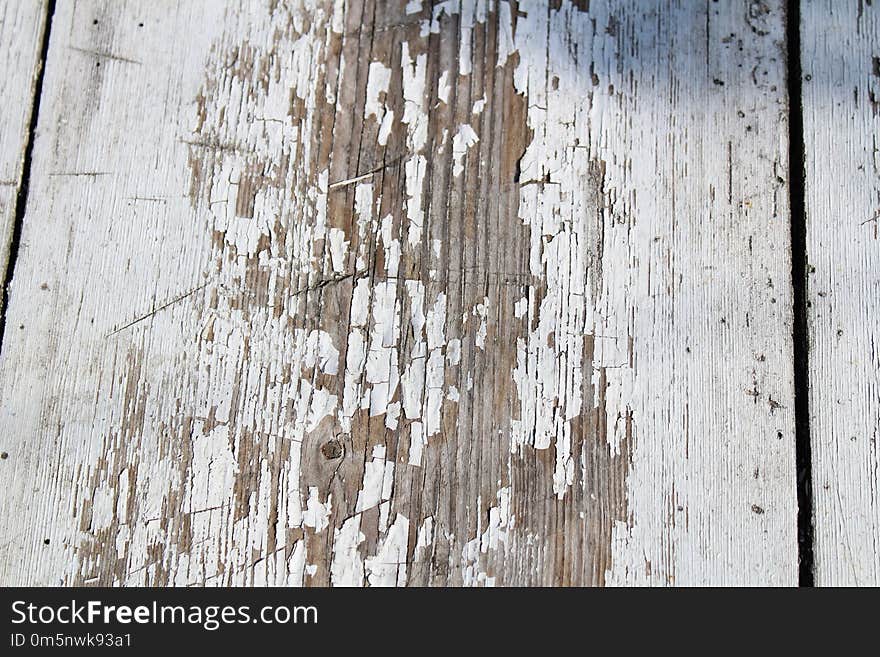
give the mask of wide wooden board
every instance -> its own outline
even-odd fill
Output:
[[[0,433],[10,445],[0,469],[0,581],[6,584],[201,585],[543,585],[797,584],[784,16],[780,2],[697,3],[681,1],[501,2],[137,2],[60,2],[54,23],[22,247],[12,286],[9,338],[0,359]]]
[[[817,585],[880,585],[880,454],[877,443],[880,438],[880,259],[880,187],[878,149],[880,98],[880,7],[861,0],[809,0],[803,3],[801,28],[802,50],[804,134],[806,175],[805,194],[807,228],[810,416],[814,510],[815,579]]]

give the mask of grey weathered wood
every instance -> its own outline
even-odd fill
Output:
[[[40,63],[39,58],[46,15],[46,3],[41,0],[3,0],[0,4],[0,100],[0,197],[0,272],[5,272],[9,255],[9,245],[12,238],[16,201],[21,182],[22,169],[34,96],[34,88]],[[6,291],[0,290],[0,298]]]
[[[100,2],[60,3],[52,35],[32,183],[0,371],[0,429],[10,455],[0,466],[0,579],[3,583],[409,585],[618,584],[795,584],[796,552],[785,96],[782,3],[606,2],[575,3],[391,2]]]
[[[880,250],[878,240],[878,218],[880,214],[880,180],[878,176],[877,141],[880,94],[880,8],[859,0],[808,0],[802,7],[802,47],[804,134],[806,162],[806,192],[810,365],[810,413],[813,467],[815,579],[818,585],[880,585],[880,476],[878,472],[878,427],[880,423],[880,346],[877,317],[880,312]]]

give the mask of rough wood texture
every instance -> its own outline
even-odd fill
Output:
[[[878,240],[878,219],[880,215],[880,185],[877,135],[880,106],[880,7],[860,0],[805,1],[801,21],[806,189],[808,280],[810,351],[810,416],[812,440],[816,584],[823,585],[880,585],[880,484],[878,444],[880,421],[880,340],[877,318],[880,311],[880,250]]]
[[[33,178],[0,373],[0,430],[11,457],[0,466],[0,581],[5,583],[255,585],[795,584],[797,566],[783,20],[780,2],[598,1],[570,3],[402,2],[99,2],[60,3],[53,28]]]
[[[23,163],[34,96],[46,11],[46,3],[38,0],[3,0],[0,4],[0,108],[0,275],[6,271],[10,241],[12,237],[17,195],[20,187]],[[0,290],[0,297],[5,296],[5,290]]]

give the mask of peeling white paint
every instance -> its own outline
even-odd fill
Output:
[[[406,204],[408,224],[407,230],[409,246],[415,246],[420,243],[424,217],[422,206],[422,196],[427,160],[421,153],[427,141],[428,111],[425,93],[427,58],[425,53],[420,54],[415,58],[411,58],[408,42],[404,42],[402,46],[401,63],[403,79],[404,114],[402,122],[407,125],[407,147],[411,155],[406,162],[405,167],[407,200]]]
[[[446,354],[448,363],[453,366],[459,365],[461,358],[461,340],[458,338],[453,338],[448,341],[446,348]]]
[[[520,400],[519,418],[512,421],[511,449],[515,451],[525,444],[544,450],[555,444],[554,492],[561,498],[573,480],[574,466],[571,456],[571,420],[580,414],[583,351],[585,327],[590,327],[593,309],[587,305],[593,277],[600,273],[595,266],[589,267],[590,229],[585,219],[584,208],[597,206],[596,191],[589,186],[591,162],[586,151],[567,147],[590,132],[589,106],[581,101],[583,75],[562,44],[550,39],[548,49],[537,56],[521,57],[514,76],[516,90],[529,97],[528,122],[535,135],[519,162],[522,181],[550,181],[554,184],[521,185],[519,212],[524,224],[531,226],[530,273],[546,281],[546,292],[537,309],[537,322],[526,296],[516,303],[514,313],[517,318],[529,314],[532,329],[526,338],[517,338],[517,365],[513,373]],[[547,21],[581,21],[585,30],[591,17],[566,6],[563,13],[552,12],[550,18],[532,12],[517,19],[516,45],[543,38],[554,30]],[[499,61],[511,52],[499,36]],[[500,9],[499,19],[506,26],[510,9]],[[556,87],[546,83],[551,65]]]
[[[306,433],[310,433],[314,431],[325,417],[332,415],[336,408],[338,398],[323,388],[313,388],[311,384],[307,381],[303,380],[301,383],[301,391],[300,402],[308,400],[309,404],[305,428]]]
[[[384,110],[384,103],[380,100],[380,96],[387,95],[391,77],[391,69],[380,62],[372,62],[369,67],[365,106],[364,117],[366,119],[372,116],[381,121]]]
[[[514,36],[513,21],[509,2],[499,2],[497,9],[498,11],[498,25],[497,66],[501,67],[505,65],[509,57],[517,50],[517,46],[514,42]],[[527,44],[530,37],[535,34],[530,27],[518,23],[518,28],[517,37],[520,43]]]
[[[317,534],[322,531],[329,525],[329,517],[332,510],[332,495],[328,495],[326,503],[320,502],[319,492],[317,487],[309,486],[309,496],[307,502],[307,507],[303,515],[303,524],[314,529]]]
[[[515,518],[511,513],[511,494],[510,487],[502,487],[497,494],[498,504],[489,508],[487,525],[484,530],[482,526],[483,515],[480,511],[482,507],[482,501],[479,497],[476,504],[477,516],[477,529],[476,536],[465,544],[462,549],[461,557],[463,581],[465,586],[472,586],[483,585],[490,586],[495,583],[480,568],[480,555],[486,555],[489,551],[508,550],[510,532],[515,528]]]
[[[449,71],[443,71],[440,76],[438,83],[438,98],[444,103],[448,105],[451,91],[451,86],[449,78]]]
[[[371,384],[369,400],[370,416],[383,415],[397,388],[399,381],[397,349],[397,330],[399,330],[400,312],[395,281],[382,281],[373,286],[372,323],[370,334],[370,344],[366,364],[366,381]]]
[[[401,402],[394,402],[389,404],[388,403],[386,414],[385,427],[393,431],[397,430],[401,411]]]
[[[364,565],[359,550],[359,545],[365,540],[365,536],[360,530],[360,515],[355,515],[345,520],[341,528],[334,530],[333,557],[331,565],[331,582],[334,586],[349,587],[359,587],[364,585]]]
[[[336,228],[330,228],[329,233],[331,263],[334,272],[341,273],[345,270],[345,263],[349,245],[349,241],[345,239],[345,234],[343,230]]]
[[[415,548],[415,560],[419,560],[425,555],[430,552],[434,542],[434,520],[432,516],[428,516],[423,520],[418,532]]]
[[[385,146],[392,130],[395,115],[393,110],[387,110],[383,116],[377,138],[378,143],[383,146]]]
[[[453,138],[453,175],[457,177],[461,175],[464,170],[463,162],[468,149],[479,141],[477,134],[469,124],[461,124],[456,134]]]
[[[311,368],[317,365],[323,372],[329,375],[336,375],[338,372],[339,352],[333,343],[332,335],[322,330],[313,330],[308,334],[305,347],[305,355],[302,363],[307,367]]]
[[[410,435],[410,442],[408,464],[414,466],[421,466],[423,451],[427,443],[426,437],[424,433],[424,428],[422,423],[418,421],[414,421],[409,425]]]
[[[393,484],[394,466],[394,461],[386,461],[385,455],[386,451],[384,445],[378,445],[373,448],[371,460],[365,464],[364,479],[362,488],[358,495],[355,509],[357,513],[376,506],[381,502],[390,498]]]
[[[472,71],[472,38],[474,26],[479,23],[486,23],[488,11],[488,0],[460,0],[460,20],[459,75],[470,75]]]
[[[473,310],[473,315],[480,318],[480,324],[476,332],[475,341],[476,346],[481,349],[485,349],[485,340],[487,336],[488,328],[487,322],[488,318],[489,297],[484,297],[484,301],[481,303],[476,305]]]
[[[377,587],[405,586],[407,579],[407,550],[409,534],[409,522],[406,517],[398,514],[380,544],[375,557],[366,558],[366,572],[369,585]]]

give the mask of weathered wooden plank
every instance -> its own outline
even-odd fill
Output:
[[[0,361],[0,435],[15,437],[2,469],[0,580],[7,583],[409,585],[796,583],[796,558],[786,144],[782,13],[779,3],[605,2],[576,3],[392,2],[89,2],[60,5],[53,32],[32,185],[10,313],[15,332]]]
[[[21,2],[4,0],[0,5],[0,96],[3,100],[0,104],[0,198],[0,272],[5,272],[9,255],[10,242],[12,238],[17,195],[21,184],[22,169],[34,96],[34,88],[40,63],[39,59],[46,16],[46,3],[41,0],[28,0]],[[5,295],[5,291],[0,290],[0,296]]]
[[[880,11],[873,3],[854,0],[843,2],[813,0],[803,3],[801,22],[807,230],[810,416],[814,509],[814,566],[817,585],[880,585],[880,478],[877,440],[880,423],[880,355],[877,316],[880,311],[880,250],[878,246],[878,218],[880,214],[880,183],[878,179],[877,138],[880,85]]]

